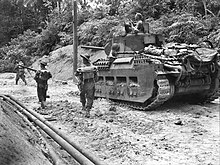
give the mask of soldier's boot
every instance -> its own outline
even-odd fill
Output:
[[[86,111],[85,117],[88,118],[90,118],[90,109],[87,108]]]
[[[41,101],[41,108],[44,109],[45,109],[45,101]]]
[[[25,84],[26,86],[27,84],[27,83],[25,79],[23,80]]]
[[[86,109],[85,104],[82,104],[82,111],[85,111]]]

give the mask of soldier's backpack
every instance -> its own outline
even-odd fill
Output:
[[[39,79],[46,81],[51,78],[51,75],[49,71],[45,70],[40,70],[39,77]]]

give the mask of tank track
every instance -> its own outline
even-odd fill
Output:
[[[133,102],[129,102],[117,101],[118,102],[120,106],[126,106],[131,108],[134,109],[146,111],[147,110],[151,110],[156,108],[168,100],[173,96],[174,92],[174,86],[170,84],[168,79],[163,77],[156,80],[156,84],[157,84],[155,87],[156,91],[154,92],[153,93],[157,94],[151,98],[150,97],[150,101],[146,101],[146,102],[142,104]]]
[[[220,78],[219,80],[219,88],[211,95],[207,97],[204,101],[205,103],[209,103],[215,100],[216,98],[217,100],[220,96]]]
[[[214,93],[212,94],[214,95],[212,95],[205,99],[207,100],[203,101],[206,103],[211,103],[209,102],[213,101],[219,97],[219,93],[220,91],[219,90]]]

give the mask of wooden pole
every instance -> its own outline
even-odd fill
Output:
[[[77,68],[77,59],[78,61],[77,54],[77,49],[78,45],[77,40],[77,4],[76,0],[72,0],[72,5],[73,9],[72,13],[73,17],[73,77],[75,77],[74,73],[76,72]]]

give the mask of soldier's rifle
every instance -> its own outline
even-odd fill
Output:
[[[29,71],[30,70],[35,72],[39,71],[38,70],[31,68],[21,65],[17,65],[24,68],[25,68]],[[51,97],[47,95],[46,98],[50,98]],[[29,73],[31,76],[33,78],[30,72]]]
[[[19,66],[23,68],[25,68],[32,71],[37,72],[37,70],[32,68],[26,67],[28,66],[18,65]]]

